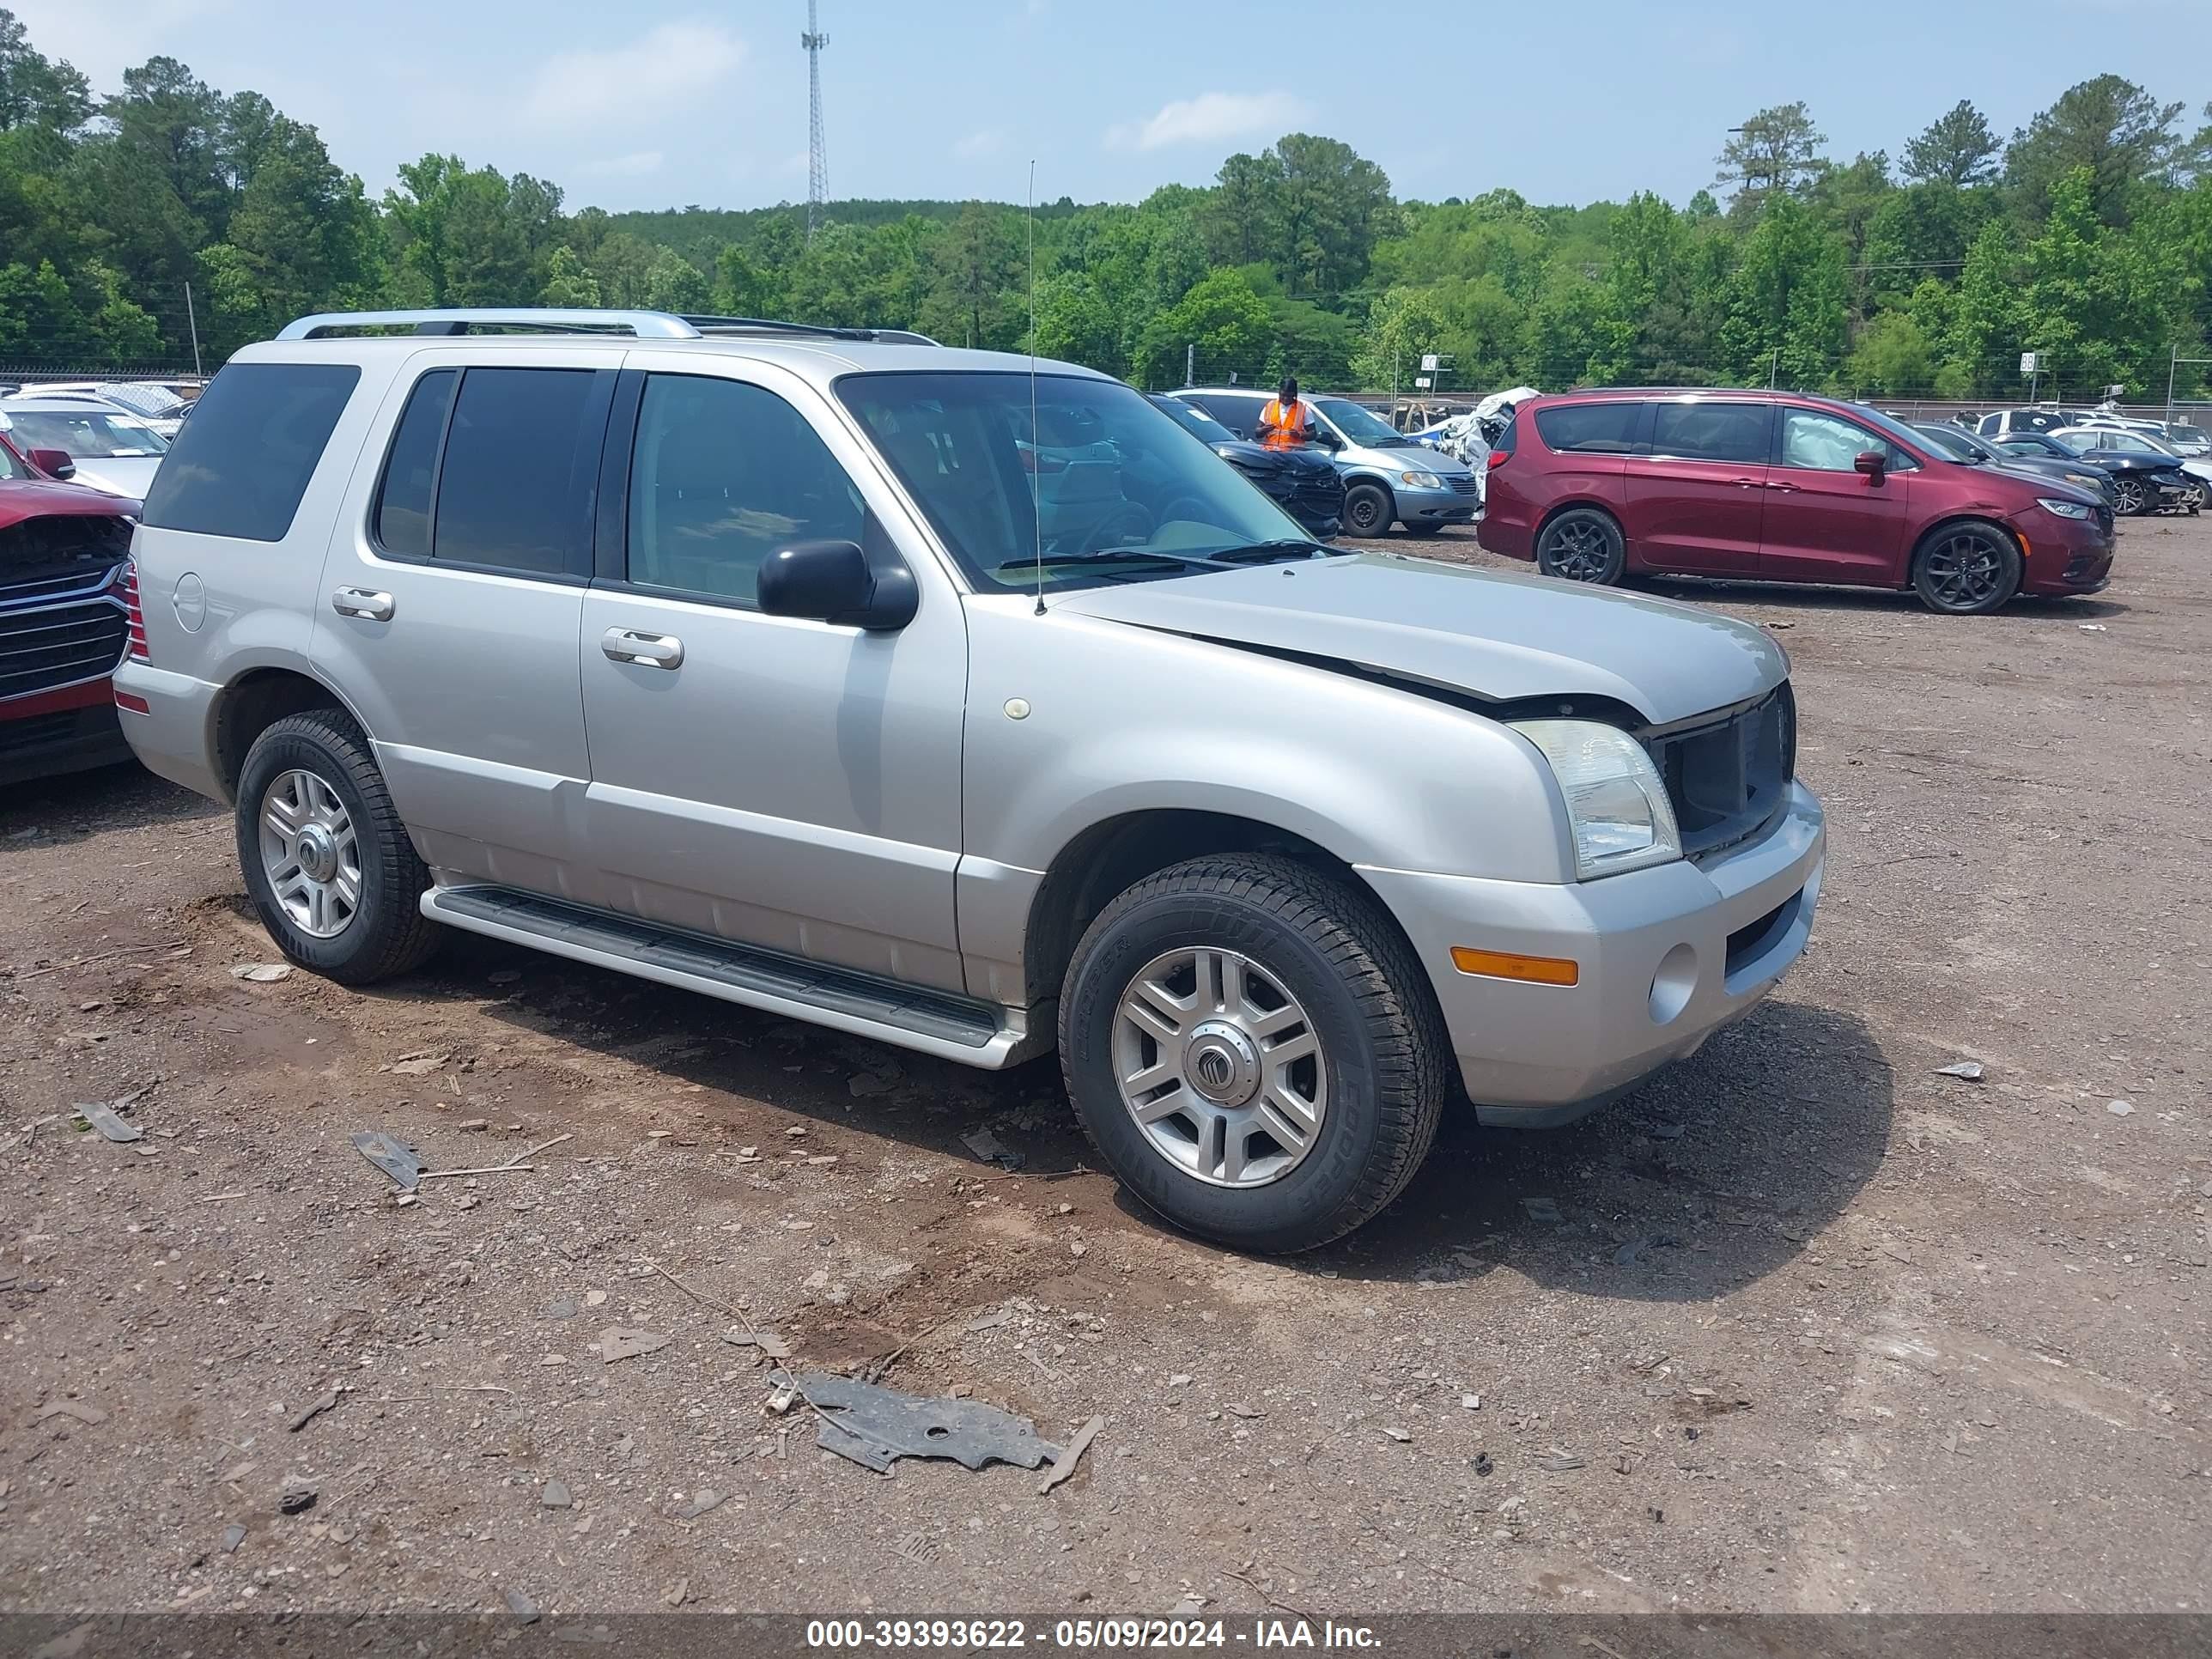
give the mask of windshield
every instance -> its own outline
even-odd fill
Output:
[[[2057,440],[2078,454],[2095,448],[2114,453],[2150,455],[2163,455],[2171,453],[2151,441],[2132,433],[2111,428],[2085,428],[2056,434]]]
[[[1261,545],[1295,543],[1317,555],[1326,550],[1194,434],[1123,383],[1086,377],[974,372],[853,374],[837,381],[836,392],[914,497],[979,592],[1027,592],[1042,582],[1049,589],[1155,579],[1206,569],[1209,556]]]
[[[1946,458],[1960,461],[1984,457],[1989,451],[1987,447],[1960,428],[1938,426],[1923,426],[1914,428],[1923,447],[1932,447]]]
[[[1399,433],[1388,423],[1361,405],[1342,398],[1317,398],[1310,400],[1352,443],[1370,447],[1405,447],[1415,442]]]
[[[2202,429],[2193,425],[2185,423],[2172,423],[2166,428],[2169,439],[2177,442],[2196,444],[2212,442],[2212,439]]]
[[[1155,396],[1146,399],[1206,442],[1211,444],[1237,441],[1236,434],[1213,418],[1190,404],[1172,397]]]
[[[88,409],[68,411],[7,410],[19,446],[23,448],[53,448],[65,451],[74,459],[157,456],[167,450],[167,441],[136,416]]]
[[[141,414],[154,418],[173,417],[184,406],[184,401],[165,387],[148,383],[115,383],[100,387],[100,395]]]

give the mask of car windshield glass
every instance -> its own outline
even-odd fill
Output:
[[[1208,415],[1181,399],[1164,396],[1148,398],[1154,405],[1200,439],[1210,444],[1236,441],[1236,434]]]
[[[1403,435],[1387,422],[1361,405],[1342,398],[1319,398],[1310,401],[1352,443],[1369,447],[1414,447],[1416,441]]]
[[[15,434],[22,448],[52,448],[64,451],[74,459],[157,456],[167,449],[167,442],[136,416],[88,408],[81,410],[9,410]]]
[[[1012,373],[972,372],[852,374],[837,381],[836,390],[980,592],[1022,592],[1042,581],[1049,590],[1191,574],[1215,554],[1291,539],[1322,550],[1290,518],[1190,432],[1123,383],[1081,376]]]
[[[2184,423],[2171,423],[2167,428],[2169,439],[2180,443],[2202,444],[2212,441],[2206,432],[2193,425]]]
[[[144,383],[118,383],[102,386],[100,395],[140,414],[156,419],[174,417],[184,406],[184,401],[165,387]]]
[[[1961,461],[1984,456],[1985,447],[1961,429],[1926,425],[1915,429],[1924,447],[1932,447],[1946,458]]]

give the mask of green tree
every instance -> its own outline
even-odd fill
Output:
[[[1249,381],[1264,368],[1267,355],[1275,343],[1267,307],[1245,278],[1235,270],[1218,270],[1194,285],[1176,304],[1155,315],[1146,325],[1139,342],[1134,373],[1146,387],[1182,385],[1187,349],[1194,347],[1198,374],[1202,380],[1224,379],[1232,373]]]
[[[574,249],[564,246],[555,249],[549,258],[545,283],[539,293],[539,302],[548,307],[568,308],[596,308],[603,303],[599,283]]]
[[[2001,143],[1984,117],[1971,101],[1963,99],[1905,145],[1901,170],[1907,180],[1962,188],[1987,182],[1995,175]]]
[[[1753,229],[1744,239],[1737,267],[1730,279],[1729,308],[1722,338],[1737,378],[1810,390],[1828,385],[1842,366],[1848,327],[1848,268],[1842,239],[1823,228],[1804,205],[1785,195],[1771,196]]]
[[[2091,173],[2091,202],[2100,221],[2111,226],[2126,222],[2130,197],[2142,184],[2161,180],[2176,158],[2179,142],[2175,126],[2184,106],[2161,103],[2143,88],[2118,76],[2106,74],[2075,85],[2015,136],[2006,154],[2006,179],[2031,222],[2039,222],[2051,209],[2052,194],[2062,178],[2082,167]]]
[[[50,60],[30,46],[24,26],[12,11],[0,7],[0,131],[30,125],[59,132],[78,129],[90,118],[94,106],[86,77],[65,61]]]
[[[1935,343],[1910,313],[1902,310],[1887,313],[1875,319],[1863,331],[1846,364],[1846,378],[1854,391],[1870,391],[1889,395],[1927,391],[1936,374]]]
[[[1755,214],[1770,195],[1803,193],[1817,180],[1827,166],[1820,154],[1825,141],[1802,101],[1776,106],[1756,112],[1731,132],[1717,161],[1717,185],[1732,189],[1731,212],[1743,217]]]

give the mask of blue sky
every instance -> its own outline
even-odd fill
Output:
[[[1538,201],[1582,202],[1652,187],[1680,203],[1710,179],[1725,129],[1762,105],[1805,99],[1838,155],[1901,143],[1963,95],[2007,134],[2070,83],[2109,69],[2188,106],[2192,131],[2212,90],[2212,0],[1954,0],[1934,5],[1585,0],[1255,4],[1245,0],[821,0],[831,195],[1021,198],[1032,156],[1041,198],[1136,200],[1160,182],[1206,183],[1224,155],[1298,128],[1340,137],[1385,167],[1400,195],[1435,198],[1508,185]],[[126,65],[167,52],[224,91],[253,88],[321,130],[337,160],[380,192],[400,163],[433,148],[554,179],[574,207],[755,206],[805,196],[804,2],[592,5],[566,0],[379,0],[372,7],[201,0],[0,0],[15,10],[42,51],[70,58],[106,90]]]

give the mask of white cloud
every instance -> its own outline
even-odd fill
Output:
[[[1174,145],[1221,142],[1259,133],[1274,137],[1305,120],[1310,112],[1305,102],[1285,90],[1255,93],[1206,92],[1190,99],[1169,102],[1148,119],[1110,127],[1105,137],[1109,147],[1150,150]]]
[[[639,177],[651,174],[659,170],[665,160],[664,153],[656,149],[595,159],[586,163],[581,170],[587,175],[596,177]]]
[[[951,153],[957,158],[964,160],[982,158],[997,153],[1002,147],[1006,136],[1002,129],[982,129],[968,135],[954,143]]]
[[[725,79],[741,63],[746,48],[736,36],[714,24],[691,21],[661,24],[632,44],[607,49],[562,52],[547,59],[540,67],[526,98],[525,111],[531,118],[550,122],[625,114],[640,120],[665,113],[671,107],[690,103]]]

